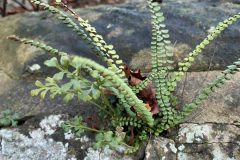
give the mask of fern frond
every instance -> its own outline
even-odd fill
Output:
[[[211,93],[215,91],[216,89],[222,87],[220,86],[226,83],[224,82],[231,79],[231,75],[236,73],[240,71],[240,59],[237,59],[239,60],[235,62],[231,65],[227,67],[229,69],[224,70],[222,73],[222,75],[218,76],[215,80],[208,84],[207,87],[204,88],[195,100],[191,103],[184,106],[182,111],[170,111],[168,114],[168,111],[164,111],[163,112],[163,118],[161,118],[161,123],[156,126],[155,128],[156,128],[154,132],[155,135],[158,135],[165,130],[170,129],[168,128],[173,127],[178,124],[189,114],[195,109],[205,100],[209,97]],[[168,110],[170,110],[169,107]]]
[[[112,124],[117,127],[118,126],[123,126],[121,127],[126,126],[131,126],[139,128],[142,126],[144,126],[144,122],[135,117],[121,117],[119,118],[115,118],[112,120]]]
[[[119,56],[117,55],[113,45],[109,45],[106,43],[101,35],[97,34],[96,29],[92,26],[91,25],[88,21],[84,20],[75,12],[69,8],[68,7],[68,6],[63,3],[60,4],[67,10],[72,13],[76,20],[78,20],[79,24],[88,34],[95,43],[103,52],[107,54],[108,58],[112,59],[113,60],[112,63],[113,63],[121,69],[120,71],[123,73],[122,69],[124,68],[123,65],[123,61],[119,59]]]
[[[113,92],[117,94],[115,95],[120,99],[125,99],[128,104],[133,107],[137,114],[141,114],[143,119],[148,125],[152,126],[154,121],[154,119],[152,117],[152,113],[149,111],[147,109],[145,105],[142,100],[139,100],[135,94],[127,84],[113,72],[98,64],[93,61],[86,58],[78,57],[74,57],[71,64],[72,64],[73,67],[77,67],[84,68],[89,70],[89,72],[94,71],[97,76],[101,77],[112,84],[110,85],[115,87],[114,91],[112,87],[107,88],[109,89]]]
[[[216,90],[216,89],[221,87],[221,86],[226,83],[224,82],[231,79],[231,75],[236,74],[234,73],[240,72],[240,59],[237,59],[239,60],[235,62],[231,65],[226,67],[229,69],[224,70],[222,73],[222,75],[218,76],[215,80],[208,84],[207,87],[204,88],[198,96],[192,103],[185,105],[183,109],[180,113],[184,118],[186,116],[199,106],[202,102],[208,98],[210,94]]]
[[[135,143],[135,145],[130,148],[126,148],[128,149],[124,151],[124,154],[131,154],[135,153],[139,150],[140,146],[140,145]]]
[[[170,108],[168,108],[163,111],[163,117],[159,119],[161,120],[159,124],[156,124],[156,125],[154,129],[154,134],[157,136],[164,131],[174,126],[179,123],[179,118],[181,118],[183,117],[180,117],[178,111],[174,110],[176,109]]]
[[[168,70],[166,63],[167,65],[168,56],[171,57],[173,56],[171,54],[167,54],[167,49],[166,47],[171,43],[168,39],[169,35],[168,33],[169,31],[165,28],[164,19],[165,19],[162,12],[160,12],[161,6],[156,2],[152,2],[150,1],[152,0],[148,1],[149,7],[152,14],[152,40],[151,44],[152,60],[152,72],[154,72],[156,73],[163,70],[166,71]]]
[[[13,35],[11,36],[6,37],[8,38],[8,39],[20,42],[24,44],[28,44],[37,47],[35,48],[40,48],[45,51],[50,53],[54,55],[52,56],[62,56],[67,55],[67,53],[59,51],[58,49],[52,48],[52,47],[38,41],[36,41],[31,39],[21,38],[17,36]]]
[[[121,68],[118,68],[116,64],[121,65],[122,61],[118,59],[119,60],[114,61],[111,57],[110,52],[115,58],[119,56],[114,52],[113,47],[112,45],[108,45],[102,40],[101,36],[97,34],[94,28],[92,27],[85,20],[85,27],[83,27],[80,23],[80,27],[66,14],[60,10],[54,7],[42,2],[38,0],[31,0],[31,2],[42,7],[46,10],[57,16],[58,19],[69,28],[70,28],[80,36],[101,59],[102,61],[106,62],[110,69],[117,73],[123,78],[125,78],[124,73]],[[108,50],[105,49],[108,48]]]
[[[164,70],[168,71],[173,69],[172,66],[173,62],[172,60],[173,54],[170,49],[171,41],[169,40],[170,34],[169,36],[169,31],[164,23],[165,18],[164,17],[163,13],[161,11],[161,6],[160,4],[156,2],[152,2],[152,0],[148,0],[148,5],[150,9],[150,11],[152,15],[152,40],[151,44],[152,60],[152,72],[154,72],[156,73],[160,71]]]
[[[136,93],[138,93],[145,88],[146,88],[149,83],[153,81],[154,77],[156,77],[157,74],[155,73],[150,73],[150,74],[146,79],[142,81],[138,84],[134,86],[131,87],[132,90]]]
[[[122,99],[119,99],[119,101],[117,105],[117,107],[123,107],[129,116],[134,117],[136,117],[136,113],[134,113],[131,109],[131,107],[124,98],[120,98]]]
[[[176,87],[176,82],[181,80],[184,75],[184,73],[188,71],[188,70],[192,65],[197,56],[202,53],[202,50],[212,41],[216,38],[228,27],[239,19],[240,19],[240,13],[237,14],[227,19],[222,22],[219,23],[215,28],[199,45],[197,45],[194,51],[190,53],[189,54],[183,61],[178,63],[179,68],[178,71],[174,72],[173,78],[171,80],[169,87],[171,91],[174,91]],[[174,87],[171,86],[174,85]]]
[[[156,90],[156,98],[157,98],[160,109],[164,109],[168,107],[170,107],[170,99],[169,97],[170,93],[168,90],[167,84],[168,80],[167,79],[169,70],[173,70],[171,66],[173,62],[171,59],[173,55],[174,54],[170,52],[169,47],[171,43],[169,39],[170,35],[169,37],[168,31],[169,32],[166,28],[166,25],[163,23],[165,18],[164,17],[162,12],[160,12],[161,8],[160,4],[151,0],[147,1],[149,7],[152,14],[152,40],[151,45],[152,67],[152,72],[157,74],[158,75],[154,77],[154,82]]]

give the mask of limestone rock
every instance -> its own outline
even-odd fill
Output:
[[[195,110],[185,119],[185,122],[200,123],[204,123],[211,122],[218,123],[239,124],[240,122],[240,92],[239,87],[240,89],[240,73],[233,75],[232,80],[228,81],[220,88],[210,95],[208,99],[206,100]],[[208,72],[192,72],[187,74],[185,78],[178,87],[178,91],[177,95],[181,97],[180,101],[184,104],[191,102],[197,96],[201,89],[213,80],[222,73],[219,71],[212,71]],[[186,82],[184,86],[184,81]]]
[[[0,150],[0,157],[7,160],[17,160],[15,159],[24,160],[31,159],[40,160],[44,159],[55,160],[65,160],[67,159],[72,160],[76,159],[75,155],[68,155],[68,143],[64,144],[63,142],[59,142],[52,140],[54,139],[48,136],[52,134],[47,133],[49,130],[53,134],[62,122],[60,119],[62,115],[50,115],[47,119],[43,119],[42,123],[41,128],[36,129],[29,131],[29,136],[23,134],[16,130],[12,129],[1,129],[0,132],[1,145]],[[47,132],[46,130],[47,127]]]
[[[240,136],[240,128],[234,125],[230,125],[218,123],[193,124],[189,123],[185,123],[180,125],[180,129],[179,130],[177,139],[178,143],[184,144],[187,143],[213,143],[240,143],[239,134]]]
[[[229,159],[229,160],[233,159],[236,160],[240,158],[239,150],[240,150],[239,144],[235,143],[215,143],[211,144],[184,144],[180,145],[181,151],[178,152],[177,156],[178,160],[196,160],[194,159],[203,160],[225,160]]]
[[[89,134],[85,133],[80,137],[76,137],[71,133],[64,133],[62,128],[60,127],[63,122],[70,116],[66,114],[59,115],[39,115],[32,118],[28,120],[22,125],[14,129],[8,128],[4,129],[0,129],[0,156],[1,160],[44,160],[42,159],[51,160],[83,160],[94,160],[98,159],[109,160],[117,160],[121,158],[128,160],[133,160],[135,159],[131,156],[124,155],[120,152],[115,151],[106,146],[104,149],[93,149],[92,145],[94,141],[94,137]]]
[[[53,100],[46,98],[45,100],[41,100],[40,97],[31,97],[30,92],[32,89],[36,88],[34,84],[36,80],[35,78],[31,80],[31,77],[28,77],[28,79],[16,80],[12,80],[7,82],[0,86],[0,91],[6,90],[4,92],[0,94],[0,110],[2,111],[6,109],[11,109],[19,113],[22,118],[24,117],[33,116],[40,114],[47,114],[53,113],[58,114],[67,113],[73,115],[80,114],[86,116],[94,115],[97,114],[97,110],[95,106],[87,103],[82,103],[76,100],[73,101],[69,103],[64,103],[61,98],[62,97],[59,97]],[[8,86],[7,88],[4,86]]]
[[[0,70],[0,78],[1,76],[0,84],[1,88],[0,91],[0,95],[12,88],[13,85],[14,87],[14,83],[15,81],[10,77],[8,77],[10,76]]]
[[[169,139],[161,137],[156,137],[149,140],[146,150],[145,155],[145,160],[159,159],[159,160],[163,159],[170,160],[178,159],[179,160],[193,160],[197,159],[202,160],[221,160],[232,159],[236,160],[240,158],[240,140],[239,138],[240,134],[240,130],[238,126],[228,124],[216,123],[194,124],[196,123],[184,123],[180,125],[176,139]]]
[[[176,143],[172,140],[166,138],[160,137],[155,137],[150,140],[149,140],[145,153],[145,160],[153,160],[157,159],[159,160],[163,159],[170,160],[176,160],[177,147],[176,149],[175,144]]]
[[[179,128],[178,136],[176,140],[178,144],[178,149],[177,158],[180,160],[187,160],[185,159],[191,160],[195,159],[208,160],[213,160],[239,159],[240,157],[240,151],[239,153],[240,147],[239,148],[240,140],[239,138],[240,134],[240,130],[238,126],[232,125],[211,123],[199,124],[186,123],[180,125],[180,130]]]

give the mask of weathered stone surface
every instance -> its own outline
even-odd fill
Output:
[[[162,159],[171,160],[175,160],[176,158],[177,148],[175,146],[175,142],[172,140],[166,138],[160,137],[156,137],[149,140],[145,153],[145,160],[164,160]]]
[[[44,160],[42,159],[50,160],[90,160],[102,159],[103,160],[117,160],[122,158],[128,160],[134,160],[133,157],[124,155],[120,152],[115,151],[108,148],[107,145],[102,151],[101,149],[97,150],[92,148],[93,138],[92,136],[87,134],[80,137],[75,137],[72,132],[64,133],[60,126],[67,119],[68,115],[66,114],[62,115],[59,114],[55,115],[44,115],[34,117],[28,120],[22,125],[14,129],[9,128],[7,129],[0,129],[0,160]]]
[[[36,77],[30,77],[32,76],[22,79],[18,80],[14,80],[6,76],[7,81],[3,81],[4,79],[0,80],[0,94],[0,111],[2,111],[6,109],[11,109],[19,113],[22,118],[24,117],[33,116],[40,114],[48,114],[53,113],[58,114],[67,113],[71,115],[75,115],[80,114],[87,117],[87,116],[96,115],[98,111],[97,112],[97,108],[93,105],[89,103],[83,103],[76,100],[73,101],[69,103],[65,103],[63,102],[61,97],[55,98],[57,99],[52,100],[48,98],[41,100],[40,97],[31,97],[30,92],[32,89],[36,88],[34,84],[36,80]],[[41,80],[42,78],[41,77],[37,77],[37,79]]]
[[[14,84],[14,80],[11,78],[5,73],[1,72],[1,69],[0,72],[0,78],[1,76],[0,84],[1,88],[0,91],[0,95],[4,93],[4,92],[10,90],[8,89],[12,89],[11,88]]]
[[[240,140],[239,138],[240,134],[240,130],[238,126],[232,125],[211,123],[199,124],[185,123],[180,125],[180,127],[176,141],[178,145],[178,151],[177,156],[179,160],[183,160],[187,159],[191,160],[196,159],[212,160],[213,159],[219,160],[234,159],[240,159],[240,146],[239,148]]]
[[[190,143],[188,144],[178,144],[177,152],[175,153],[171,153],[171,155],[163,153],[162,150],[154,150],[156,151],[150,150],[146,150],[146,154],[145,159],[150,159],[148,160],[157,159],[162,160],[166,159],[166,160],[170,159],[172,160],[176,159],[181,160],[197,160],[195,159],[202,160],[225,160],[227,159],[232,160],[230,159],[236,160],[240,158],[239,149],[240,151],[239,143],[217,143],[207,144],[209,143],[199,144]],[[160,154],[157,157],[156,154]],[[158,141],[159,143],[163,141]],[[173,147],[175,148],[174,144]],[[171,141],[173,140],[168,140]],[[154,156],[151,155],[156,155]]]
[[[39,160],[46,159],[57,160],[76,159],[75,155],[68,155],[68,143],[64,144],[63,142],[58,142],[53,140],[51,136],[56,130],[63,121],[59,119],[61,119],[61,115],[52,115],[41,121],[41,127],[36,129],[32,129],[29,131],[30,127],[25,132],[29,132],[29,134],[29,136],[21,133],[15,129],[0,129],[0,139],[1,143],[0,152],[0,157],[5,160],[13,160],[20,159],[24,160],[31,159]]]
[[[179,126],[178,135],[175,140],[160,137],[154,138],[150,140],[146,149],[145,158],[147,160],[157,159],[162,160],[160,159],[172,160],[176,159],[181,160],[197,160],[195,159],[204,160],[221,160],[232,159],[236,160],[240,158],[240,140],[239,138],[240,134],[240,130],[238,126],[218,123],[210,123],[200,124],[188,123],[184,123]]]
[[[41,40],[61,50],[80,55],[86,56],[96,60],[90,52],[88,47],[73,33],[63,25],[58,23],[52,15],[45,13],[25,13],[0,19],[0,50],[5,51],[0,54],[0,67],[9,74],[16,76],[20,76],[28,64],[35,63],[41,64],[46,57],[42,52],[27,46],[11,43],[5,39],[8,35],[15,34],[24,37],[32,38]],[[98,32],[103,35],[106,40],[115,46],[118,52],[125,62],[129,63],[134,54],[145,52],[150,47],[151,33],[150,16],[147,11],[144,3],[139,3],[135,4],[127,4],[115,6],[102,6],[77,10],[83,18],[88,19],[96,27]],[[240,7],[234,3],[222,1],[222,3],[210,1],[184,0],[170,1],[163,2],[163,10],[167,18],[166,22],[170,29],[173,43],[176,42],[177,46],[186,45],[184,52],[176,50],[175,60],[179,60],[204,38],[207,34],[207,30],[214,26],[220,21],[229,16],[238,12]],[[204,70],[208,69],[209,64],[212,60],[212,69],[221,69],[239,57],[239,45],[238,45],[240,34],[239,23],[227,29],[217,41],[209,46],[199,58],[193,67],[194,70]],[[150,60],[148,51],[144,57]],[[134,64],[135,69],[142,64]],[[148,66],[144,71],[150,71]],[[147,64],[150,64],[148,60]]]
[[[239,150],[240,150],[239,144],[235,143],[214,143],[210,144],[207,143],[203,144],[183,144],[178,147],[180,150],[177,155],[177,159],[180,160],[197,160],[195,159],[202,160],[236,160],[240,158]]]
[[[210,97],[206,100],[184,120],[186,121],[184,122],[201,123],[213,122],[218,123],[239,124],[240,120],[240,90],[239,91],[240,85],[240,74],[238,73],[232,77],[232,80],[228,81],[220,88],[210,95]],[[216,77],[222,73],[218,71],[213,71],[209,72],[192,72],[187,74],[187,78],[179,85],[178,90],[178,95],[182,95],[181,102],[185,104],[192,101],[198,94],[202,87],[206,86],[210,82],[216,78]],[[184,81],[186,82],[184,86]],[[184,92],[183,90],[184,87]]]
[[[151,72],[151,52],[149,48],[147,48],[140,50],[140,51],[133,55],[132,60],[130,62],[130,67],[134,69],[138,69],[140,68],[142,72]],[[186,54],[191,52],[192,50],[190,46],[186,44],[182,43],[180,43],[173,46],[175,47],[171,49],[175,56],[175,58],[174,56],[175,62],[181,61],[182,60],[184,56],[182,55],[186,55]],[[206,69],[207,65],[206,63],[206,65],[202,65],[202,67]],[[193,64],[193,68],[197,66],[199,64]],[[176,63],[174,63],[175,68],[176,67]],[[179,57],[180,56],[182,57]]]
[[[197,124],[185,123],[180,125],[180,128],[178,133],[177,142],[182,144],[187,143],[230,143],[228,142],[240,143],[240,138],[239,140],[240,132],[240,128],[234,125],[230,125],[218,123],[213,123]]]

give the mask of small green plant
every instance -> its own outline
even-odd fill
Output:
[[[110,145],[108,146],[114,149],[117,149],[122,142],[123,144],[122,139],[120,136],[116,136],[112,131],[108,131],[106,132],[98,133],[96,136],[96,142],[94,146],[94,147],[99,148],[103,147],[107,145]]]
[[[101,132],[97,130],[89,127],[87,127],[87,124],[83,122],[83,118],[80,116],[75,116],[74,118],[66,121],[62,124],[62,128],[64,129],[64,132],[72,132],[76,135],[74,136],[80,137],[83,132],[87,130],[88,131]]]
[[[33,3],[42,7],[56,16],[58,20],[64,24],[82,38],[103,62],[105,62],[106,66],[101,65],[89,59],[62,52],[43,43],[15,36],[11,36],[8,38],[14,40],[40,48],[50,53],[53,57],[45,62],[46,66],[59,70],[53,77],[46,78],[45,82],[36,81],[37,88],[31,92],[32,96],[40,95],[42,99],[47,95],[53,98],[58,95],[63,96],[63,100],[67,102],[76,99],[90,102],[96,105],[101,111],[99,115],[109,120],[107,125],[103,125],[100,130],[88,126],[81,117],[77,117],[73,121],[69,121],[62,126],[66,131],[73,130],[78,136],[84,131],[92,131],[97,133],[96,140],[96,147],[101,147],[107,144],[113,148],[118,144],[127,146],[126,153],[131,153],[136,151],[142,142],[147,140],[149,136],[153,134],[157,136],[166,130],[177,125],[184,118],[196,108],[213,92],[231,78],[232,75],[239,71],[240,63],[240,58],[231,65],[218,77],[201,90],[200,94],[190,103],[180,107],[176,107],[179,98],[173,94],[177,86],[177,82],[181,80],[199,54],[201,54],[204,48],[224,31],[228,26],[237,21],[240,17],[239,13],[219,23],[211,32],[188,56],[178,63],[177,69],[173,69],[173,54],[170,48],[171,44],[169,40],[169,32],[164,23],[165,19],[161,10],[160,4],[151,0],[146,0],[152,16],[152,40],[151,45],[152,71],[148,77],[142,77],[139,71],[134,73],[128,66],[123,64],[123,62],[117,54],[113,46],[106,43],[101,35],[97,34],[96,29],[89,24],[88,21],[84,20],[59,0],[57,4],[65,10],[54,7],[37,0],[32,0]]]
[[[9,109],[5,109],[7,110],[2,111],[0,117],[0,127],[6,127],[11,126],[16,127],[18,123],[20,117],[19,114]]]

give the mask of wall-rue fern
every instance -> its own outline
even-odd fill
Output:
[[[173,54],[170,49],[169,31],[164,23],[165,18],[161,10],[160,4],[151,0],[147,0],[147,4],[152,16],[152,40],[151,44],[152,62],[152,71],[146,79],[142,79],[139,83],[133,83],[132,76],[136,76],[137,74],[125,69],[122,61],[115,51],[113,46],[106,43],[101,35],[97,34],[96,29],[89,24],[87,20],[84,20],[60,1],[56,3],[64,9],[57,8],[44,3],[38,0],[32,0],[33,4],[38,5],[56,16],[58,20],[64,24],[83,39],[102,61],[106,63],[106,66],[101,65],[87,58],[76,56],[63,52],[37,41],[15,36],[10,36],[7,38],[40,48],[51,54],[52,58],[43,63],[49,67],[55,68],[59,71],[51,77],[47,77],[45,82],[36,81],[37,88],[31,92],[32,96],[40,95],[42,99],[49,95],[52,99],[61,94],[66,102],[76,99],[93,103],[102,112],[98,115],[110,120],[106,128],[104,125],[100,130],[88,126],[80,116],[76,117],[72,120],[66,122],[63,127],[66,131],[71,130],[79,135],[83,132],[89,131],[97,133],[95,147],[101,147],[105,145],[115,148],[119,145],[123,145],[128,148],[125,153],[131,153],[135,152],[143,141],[147,140],[150,134],[154,134],[157,136],[164,131],[178,124],[185,117],[201,104],[209,95],[231,78],[232,75],[239,71],[240,65],[240,58],[231,65],[218,77],[204,88],[202,90],[195,100],[179,109],[175,108],[178,100],[173,94],[177,86],[177,82],[181,80],[199,54],[201,54],[205,47],[225,30],[230,25],[240,19],[240,13],[237,14],[219,23],[211,33],[182,61],[178,63],[178,69],[173,71]],[[147,92],[151,93],[151,98],[142,96]],[[154,104],[148,101],[157,101],[157,113],[156,106],[150,106]],[[155,90],[150,89],[153,85]]]

